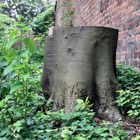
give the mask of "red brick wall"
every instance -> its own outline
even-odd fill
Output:
[[[73,26],[103,26],[108,27],[115,28],[119,29],[119,37],[117,55],[117,62],[120,62],[127,65],[132,65],[140,68],[140,0],[72,0],[73,4],[74,13],[73,18]],[[63,0],[58,0],[58,4],[61,1]],[[57,12],[57,15],[59,15],[59,12]]]

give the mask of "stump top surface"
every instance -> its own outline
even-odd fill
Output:
[[[76,27],[55,27],[54,30],[80,30],[78,29],[83,30],[90,30],[88,29],[93,30],[109,30],[118,32],[120,30],[113,28],[101,26],[78,26]]]
[[[62,37],[63,39],[63,37],[67,39],[69,38],[70,39],[71,37],[84,38],[95,38],[93,37],[103,38],[107,37],[110,38],[114,38],[116,41],[116,39],[118,36],[118,30],[113,28],[104,27],[100,26],[82,26],[78,27],[64,27],[66,28],[56,27],[54,28],[53,37],[54,38],[59,38],[58,40]]]

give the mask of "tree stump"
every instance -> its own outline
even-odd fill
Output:
[[[65,109],[66,112],[70,112],[74,111],[75,102],[77,98],[81,98],[85,99],[88,95],[93,101],[95,110],[100,117],[106,118],[112,120],[116,120],[122,117],[121,116],[118,110],[114,104],[114,99],[113,95],[115,94],[116,88],[117,83],[115,74],[116,68],[116,53],[118,34],[118,30],[104,27],[72,27],[70,28],[58,28],[54,29],[53,36],[47,38],[47,42],[46,51],[43,74],[42,78],[42,82],[45,88],[47,88],[50,99],[54,100],[54,109],[66,108]]]

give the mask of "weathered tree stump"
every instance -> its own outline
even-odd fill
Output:
[[[94,107],[98,115],[101,117],[114,120],[119,119],[121,116],[114,104],[114,99],[113,95],[115,92],[117,83],[115,75],[116,65],[116,51],[118,35],[118,30],[109,28],[101,27],[72,27],[70,28],[58,29],[54,29],[53,36],[47,38],[47,43],[43,74],[42,79],[42,83],[43,87],[47,88],[49,94],[51,99],[54,100],[54,109],[59,109],[65,107],[66,112],[74,111],[75,102],[77,98],[85,98],[88,96],[92,98],[94,103]]]

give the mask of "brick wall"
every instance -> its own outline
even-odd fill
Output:
[[[73,26],[103,26],[108,27],[115,28],[119,29],[119,37],[117,55],[117,60],[118,64],[120,62],[127,65],[132,65],[137,67],[140,68],[140,0],[72,0],[74,13],[73,18]],[[58,10],[56,16],[60,17],[59,19],[60,21],[61,19],[62,14],[61,12],[61,16],[59,16],[60,14]],[[58,5],[61,1],[63,0],[58,0]],[[57,6],[57,10],[61,7]],[[63,26],[62,24],[58,26]]]

